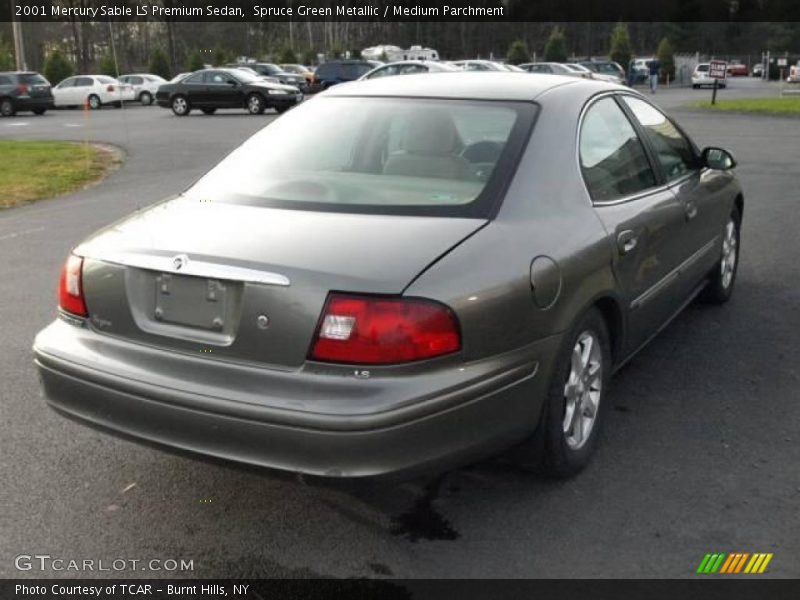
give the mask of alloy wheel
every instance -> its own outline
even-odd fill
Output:
[[[260,114],[262,111],[262,101],[258,96],[254,95],[249,98],[248,103],[248,111],[252,114]]]
[[[603,354],[597,335],[590,331],[584,331],[578,338],[572,352],[570,372],[564,388],[565,410],[562,426],[565,440],[570,450],[577,450],[583,447],[589,439],[597,418],[603,383]]]
[[[181,115],[186,114],[188,106],[186,100],[182,97],[178,97],[173,100],[172,106],[175,113]]]
[[[738,255],[738,233],[736,225],[732,217],[728,222],[725,228],[722,251],[722,258],[720,262],[721,278],[722,287],[727,289],[731,284],[735,271]]]

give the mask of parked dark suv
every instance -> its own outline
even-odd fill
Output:
[[[0,115],[5,117],[12,116],[19,111],[31,111],[38,115],[44,114],[46,110],[53,107],[53,97],[50,84],[41,74],[34,72],[0,72]]]
[[[354,59],[350,60],[335,60],[324,63],[317,68],[314,74],[314,81],[312,91],[319,91],[339,83],[357,80],[376,66],[367,61]]]

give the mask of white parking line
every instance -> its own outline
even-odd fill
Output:
[[[82,124],[70,123],[66,123],[65,122],[64,127],[79,128],[84,126]]]
[[[12,123],[8,123],[4,125],[7,127],[21,127],[30,125],[30,123],[28,122],[14,122]]]
[[[43,227],[38,227],[29,229],[21,231],[9,233],[4,235],[0,235],[0,241],[10,239],[29,234],[42,231],[46,228]]]

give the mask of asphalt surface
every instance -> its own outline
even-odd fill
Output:
[[[56,281],[61,263],[72,246],[91,231],[186,186],[272,116],[253,117],[237,112],[180,119],[157,107],[51,112],[42,117],[26,115],[0,120],[1,138],[90,140],[116,144],[127,153],[123,167],[97,186],[72,195],[0,212],[0,303],[3,348],[0,363],[0,577],[79,576],[76,572],[16,571],[13,558],[21,554],[44,554],[69,559],[192,559],[193,572],[128,571],[84,574],[92,576],[299,577],[317,576],[472,577],[691,577],[706,552],[774,552],[768,574],[777,577],[800,577],[800,431],[800,343],[798,144],[800,119],[709,114],[681,107],[711,91],[661,90],[654,99],[669,109],[701,145],[719,144],[735,153],[746,198],[740,270],[734,299],[722,308],[693,305],[615,377],[609,399],[613,404],[599,450],[587,471],[566,483],[541,480],[521,472],[504,456],[448,474],[434,487],[415,482],[343,489],[311,486],[268,473],[175,456],[108,436],[61,418],[47,408],[39,392],[30,347],[35,333],[54,318]],[[754,82],[734,82],[722,97],[775,94]]]

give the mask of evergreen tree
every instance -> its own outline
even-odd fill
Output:
[[[620,64],[627,72],[629,65],[634,53],[628,30],[627,25],[623,23],[618,23],[613,29],[611,34],[609,55],[612,60]]]
[[[291,48],[287,46],[282,49],[278,56],[278,62],[281,64],[293,64],[297,62],[297,56]]]
[[[531,59],[528,47],[524,40],[515,40],[510,46],[507,52],[506,59],[507,63],[514,65],[530,62]]]
[[[149,72],[162,77],[167,80],[171,79],[172,75],[167,55],[161,48],[157,48],[153,53],[149,67]]]
[[[54,86],[73,74],[73,67],[63,54],[59,49],[55,49],[45,59],[43,70],[45,78]]]
[[[110,53],[105,53],[107,54],[102,55],[99,61],[98,68],[99,73],[112,77],[116,78],[119,74],[117,72],[116,64],[113,57]]]
[[[544,56],[545,61],[550,62],[565,62],[567,59],[567,52],[566,37],[563,30],[559,27],[554,27],[545,45]]]
[[[308,48],[303,55],[303,64],[310,67],[317,62],[317,54],[313,48]]]
[[[674,53],[673,48],[668,38],[664,37],[659,44],[657,51],[657,57],[661,66],[661,72],[664,77],[668,76],[670,81],[674,80],[675,76],[675,70]]]
[[[192,72],[202,70],[205,66],[204,60],[199,51],[195,50],[189,55],[188,60],[188,71]]]
[[[0,71],[10,71],[15,69],[15,56],[10,44],[0,34]]]

